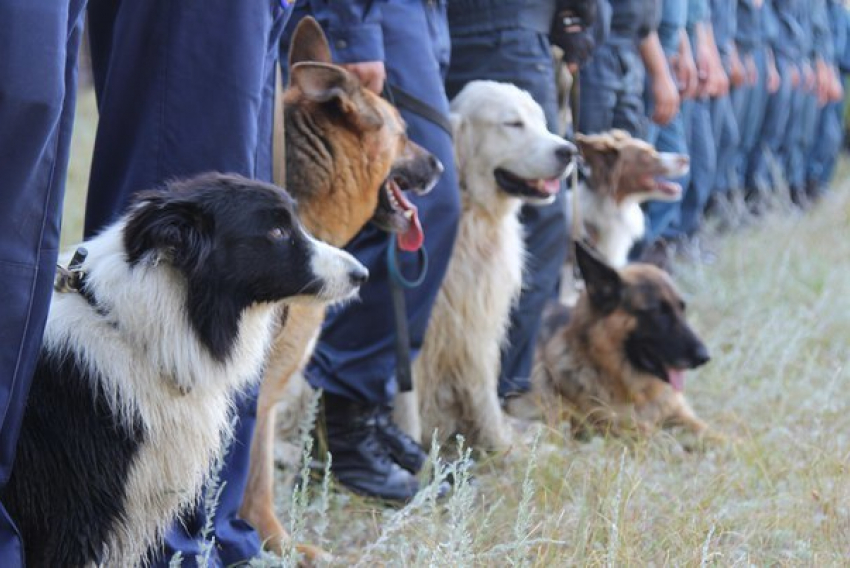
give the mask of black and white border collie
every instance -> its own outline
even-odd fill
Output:
[[[353,296],[369,274],[351,255],[310,238],[299,223],[292,199],[278,187],[234,176],[208,174],[171,184],[162,191],[143,192],[126,215],[99,235],[83,244],[88,250],[78,291],[54,293],[42,348],[21,431],[15,466],[1,499],[23,534],[28,566],[135,566],[181,508],[194,501],[227,432],[234,394],[259,380],[281,301],[339,301]]]

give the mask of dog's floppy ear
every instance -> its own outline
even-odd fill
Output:
[[[361,91],[360,83],[356,77],[344,69],[335,65],[322,63],[302,62],[291,67],[291,86],[300,89],[307,99],[319,103],[335,104],[343,114],[357,126],[365,130],[375,130],[383,126],[383,118],[372,105],[368,105],[364,99],[368,95]]]
[[[469,144],[466,139],[469,134],[467,122],[461,114],[454,112],[450,112],[449,117],[452,130],[452,137],[454,141],[455,164],[457,171],[462,171],[466,159],[465,150],[469,148]]]
[[[195,271],[205,262],[212,250],[209,221],[196,202],[177,197],[166,191],[149,191],[138,194],[135,207],[131,212],[124,230],[124,243],[130,265],[134,265],[149,253],[154,253],[154,260],[166,260],[172,264],[190,273]]]
[[[622,295],[623,283],[617,271],[606,263],[594,253],[590,249],[587,245],[581,242],[576,242],[575,247],[576,260],[585,282],[586,290],[592,306],[603,313],[608,313],[614,310],[620,303]]]
[[[332,58],[330,48],[323,30],[313,17],[307,16],[298,23],[291,40],[289,52],[289,67],[291,68],[296,64],[302,62],[309,62],[332,63]]]
[[[613,190],[619,181],[619,173],[618,162],[620,155],[620,142],[614,133],[618,131],[612,131],[608,133],[589,135],[576,134],[576,143],[585,162],[590,169],[590,174],[594,181],[592,189],[597,191],[601,189]]]

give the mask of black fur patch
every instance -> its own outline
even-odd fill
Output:
[[[311,269],[312,249],[298,220],[294,200],[276,186],[233,176],[211,174],[169,184],[165,191],[140,192],[137,206],[131,213],[123,234],[129,262],[133,267],[153,256],[172,265],[185,276],[188,286],[187,309],[190,323],[215,360],[225,361],[230,355],[237,338],[239,322],[243,311],[252,304],[277,301],[300,293],[316,293],[320,286]],[[280,229],[279,238],[271,237],[272,229]]]
[[[16,459],[9,482],[2,493],[2,501],[22,533],[28,567],[81,566],[100,562],[104,551],[104,542],[125,509],[125,485],[129,469],[145,436],[140,419],[130,429],[119,423],[107,404],[102,389],[93,390],[93,380],[87,377],[73,353],[47,354],[42,351],[33,381],[17,447]]]

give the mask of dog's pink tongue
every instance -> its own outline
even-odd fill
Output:
[[[669,368],[671,369],[667,369],[668,380],[673,389],[679,392],[683,392],[684,388],[685,376],[685,371],[676,369]]]
[[[418,251],[422,246],[424,242],[424,233],[418,215],[417,207],[407,201],[404,205],[406,213],[409,223],[408,227],[405,231],[398,234],[398,245],[401,250],[412,252]]]
[[[559,191],[560,187],[560,179],[556,178],[544,180],[543,185],[543,189],[546,193],[551,194],[555,194]]]

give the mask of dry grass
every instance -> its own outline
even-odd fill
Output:
[[[339,565],[498,566],[624,566],[847,565],[850,559],[850,395],[846,394],[850,348],[850,182],[844,182],[815,209],[804,215],[784,211],[767,217],[754,227],[714,240],[720,260],[712,266],[678,265],[678,280],[690,299],[693,321],[712,351],[713,361],[690,378],[688,393],[698,413],[731,441],[697,452],[687,452],[669,435],[636,444],[597,439],[585,444],[569,439],[564,432],[543,431],[537,451],[518,447],[507,457],[492,457],[473,466],[474,483],[459,501],[432,506],[427,501],[402,511],[386,510],[350,495],[331,495],[327,520],[308,510],[307,538],[311,522],[329,523],[322,536],[312,538],[337,553]],[[284,499],[278,510],[285,517],[288,511]]]
[[[757,226],[715,240],[720,259],[712,266],[678,266],[678,280],[689,296],[695,329],[701,330],[713,354],[713,361],[691,377],[687,392],[698,414],[733,441],[701,452],[685,452],[669,435],[637,444],[598,439],[582,444],[557,431],[542,431],[536,446],[516,448],[510,455],[479,460],[470,467],[475,479],[442,504],[424,497],[403,510],[387,509],[340,492],[322,499],[320,487],[305,514],[305,537],[333,551],[341,564],[457,566],[461,565],[612,566],[846,565],[850,556],[850,396],[847,392],[850,325],[850,182],[844,182],[816,209],[804,215],[781,213],[762,220]],[[78,240],[87,167],[95,119],[91,95],[81,97],[66,205],[64,244]],[[285,491],[278,512],[288,521],[292,509]],[[469,464],[455,465],[461,478]]]

